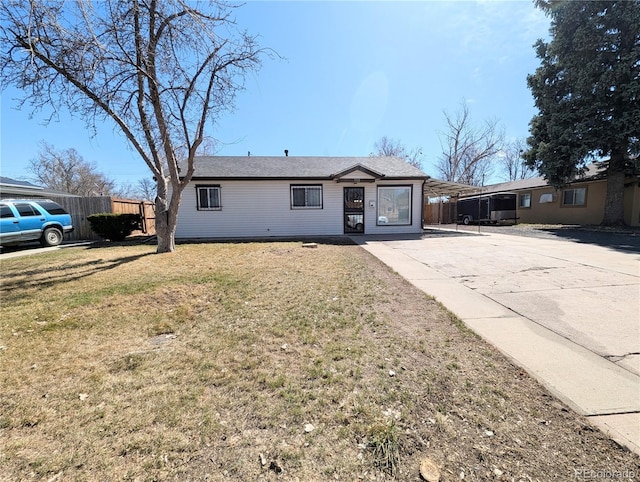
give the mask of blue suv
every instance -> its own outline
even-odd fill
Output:
[[[14,246],[26,242],[39,240],[43,246],[56,246],[62,242],[64,234],[73,231],[71,215],[58,204],[48,199],[26,200],[14,200],[2,199],[0,203],[0,246]]]

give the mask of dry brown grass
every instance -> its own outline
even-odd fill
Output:
[[[150,245],[68,249],[3,261],[0,318],[0,480],[386,480],[419,480],[420,459],[430,457],[448,480],[526,480],[573,480],[574,469],[634,471],[640,475],[639,459],[606,438],[547,394],[536,382],[467,330],[438,304],[424,296],[358,247],[329,245],[304,250],[299,243],[184,244],[172,255],[155,255]]]

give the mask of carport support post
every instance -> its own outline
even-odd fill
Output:
[[[481,192],[480,195],[478,198],[478,220],[477,218],[478,226],[478,233],[480,233],[481,229]]]
[[[481,201],[482,191],[484,184],[484,173],[482,176],[482,182],[480,188],[480,194],[478,198],[478,233],[480,233],[481,229]]]

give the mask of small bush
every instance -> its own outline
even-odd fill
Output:
[[[87,217],[92,230],[100,237],[113,241],[122,241],[135,230],[141,229],[141,216],[138,214],[100,213],[99,213]]]

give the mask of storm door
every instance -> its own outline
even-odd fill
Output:
[[[344,234],[351,234],[364,233],[364,187],[344,187]]]

